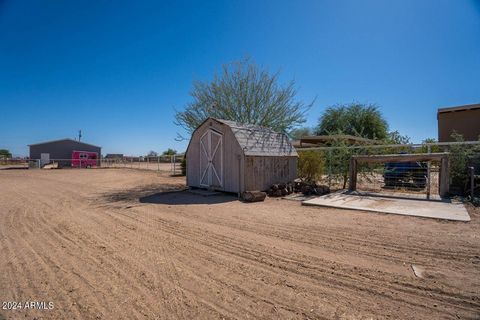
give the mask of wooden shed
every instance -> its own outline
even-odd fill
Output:
[[[292,181],[297,177],[297,164],[298,154],[285,134],[276,132],[270,129],[254,125],[241,124],[231,121],[212,118],[207,118],[193,133],[186,152],[187,166],[187,186],[192,187],[205,188],[229,192],[240,193],[245,191],[266,190],[274,183],[282,183]]]

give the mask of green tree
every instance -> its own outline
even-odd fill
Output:
[[[12,155],[9,150],[5,149],[0,149],[0,158],[11,158],[12,156]]]
[[[318,135],[341,134],[347,134],[361,137],[371,139],[385,140],[387,137],[388,129],[388,125],[386,121],[379,110],[378,106],[372,104],[350,103],[352,104],[335,105],[327,108],[319,119],[319,123],[316,132]]]
[[[388,144],[410,144],[411,142],[410,137],[406,136],[407,135],[402,135],[397,131],[396,130],[394,131],[388,132],[385,141]]]
[[[147,157],[157,157],[158,155],[158,153],[152,150],[147,154]]]
[[[177,153],[177,151],[171,148],[168,148],[167,150],[162,153],[162,155],[170,155],[170,156],[172,155],[176,155]]]
[[[276,131],[287,132],[293,128],[305,122],[305,113],[314,103],[306,104],[296,99],[297,93],[294,79],[285,85],[279,84],[279,72],[272,74],[258,66],[248,58],[222,66],[221,72],[214,75],[213,79],[209,82],[195,81],[191,93],[192,101],[188,103],[183,111],[177,111],[175,117],[175,124],[182,127],[189,133],[199,126],[206,118],[211,117],[235,121],[241,123],[258,125],[271,128]]]

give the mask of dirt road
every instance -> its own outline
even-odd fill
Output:
[[[448,222],[418,218],[353,211],[304,207],[293,201],[270,199],[263,203],[244,204],[229,196],[204,197],[183,192],[165,193],[183,186],[184,180],[155,172],[126,169],[94,169],[90,170],[10,170],[0,171],[0,302],[45,302],[36,305],[45,309],[0,310],[0,319],[304,319],[479,319],[480,312],[480,211],[469,210],[473,221],[468,223]],[[424,268],[424,278],[414,277],[411,264]],[[10,309],[12,304],[1,303]]]

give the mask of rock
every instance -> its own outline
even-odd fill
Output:
[[[275,197],[281,197],[282,195],[282,191],[279,189],[275,191],[274,190],[273,195]]]

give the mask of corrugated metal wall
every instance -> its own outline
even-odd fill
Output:
[[[71,140],[59,140],[40,144],[30,145],[30,159],[40,159],[42,153],[50,153],[50,159],[71,159],[72,155],[72,151],[76,150],[78,151],[82,151],[97,152],[100,158],[101,154],[101,148],[87,144]],[[71,164],[69,161],[64,161],[60,164],[66,166]]]

